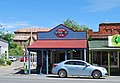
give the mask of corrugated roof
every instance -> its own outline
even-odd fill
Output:
[[[37,41],[28,47],[28,49],[32,49],[37,48],[37,49],[44,48],[87,48],[87,40],[37,40]]]
[[[48,31],[52,29],[49,28],[21,28],[21,29],[14,31],[17,32],[33,32],[44,31]]]

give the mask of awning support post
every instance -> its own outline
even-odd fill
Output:
[[[65,60],[67,60],[67,50],[65,50]]]
[[[86,49],[84,49],[84,61],[86,61]]]
[[[30,51],[28,51],[28,74],[31,74],[30,67]]]
[[[110,52],[108,50],[108,75],[110,78]]]
[[[48,76],[48,48],[46,51],[46,73]]]
[[[89,62],[91,65],[91,51],[89,51]]]

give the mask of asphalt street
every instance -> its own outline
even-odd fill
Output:
[[[61,78],[56,77],[58,76],[49,75],[45,76],[47,75],[10,75],[6,76],[0,76],[0,82],[3,83],[22,83],[20,82],[25,83],[39,83],[37,82],[44,83],[74,83],[72,82],[77,83],[84,83],[82,82],[87,83],[102,83],[100,82],[105,83],[120,83],[120,77],[110,77],[102,79],[94,79],[90,78],[76,77]]]

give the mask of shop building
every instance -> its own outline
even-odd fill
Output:
[[[46,74],[47,74],[51,72],[52,65],[55,63],[58,63],[64,60],[71,59],[81,59],[86,61],[87,59],[87,45],[86,32],[76,32],[70,29],[64,25],[62,24],[59,25],[52,29],[48,31],[39,31],[37,34],[37,41],[36,41],[28,47],[29,55],[28,53],[28,57],[30,60],[30,52],[33,51],[31,52],[36,52],[37,54],[37,69],[39,73],[41,66],[43,67],[43,71],[44,69]],[[31,73],[30,68],[30,63],[31,65],[30,61],[28,61],[28,66],[29,74]]]
[[[94,64],[108,68],[108,72],[115,72],[113,71],[119,72],[120,70],[120,23],[103,23],[99,24],[99,31],[97,32],[89,31],[89,38],[88,42],[89,54],[89,62],[92,64]]]

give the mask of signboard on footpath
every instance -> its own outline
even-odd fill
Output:
[[[112,36],[108,36],[108,46],[111,47],[120,47],[120,35],[118,34]]]

